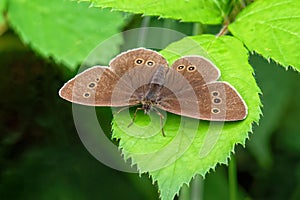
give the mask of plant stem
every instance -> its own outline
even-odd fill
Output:
[[[191,180],[189,188],[185,185],[181,188],[179,198],[179,200],[201,200],[203,197],[203,180],[201,176],[199,175],[197,175]],[[192,34],[194,35],[198,35],[202,33],[203,33],[203,27],[201,23],[194,23],[193,26]]]
[[[138,42],[138,46],[144,46],[145,44],[146,39],[145,39],[147,36],[147,29],[140,29],[140,30],[137,40],[138,40],[137,44]],[[151,19],[151,17],[147,16],[145,16],[142,21],[141,28],[143,28],[148,27]]]
[[[222,28],[216,36],[219,37],[228,33],[228,26],[230,23],[229,19],[227,18],[226,18],[223,24],[223,27]]]
[[[246,6],[246,4],[244,0],[239,0],[239,2],[242,8],[245,8]]]
[[[237,200],[237,180],[236,165],[236,161],[234,156],[232,156],[229,164],[229,174],[228,172],[229,176],[229,200]]]

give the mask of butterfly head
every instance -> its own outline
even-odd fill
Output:
[[[152,107],[152,104],[154,104],[150,101],[146,101],[148,100],[140,102],[142,103],[142,108],[140,109],[144,110],[144,114],[149,114]]]

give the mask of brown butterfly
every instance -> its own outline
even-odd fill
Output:
[[[175,61],[170,69],[165,58],[157,52],[148,49],[138,48],[126,52],[119,55],[110,62],[109,67],[95,66],[79,74],[69,81],[60,89],[59,94],[62,98],[74,103],[92,106],[103,106],[118,107],[131,106],[141,104],[141,107],[136,110],[144,110],[145,114],[149,114],[150,110],[154,110],[161,118],[161,124],[163,116],[157,109],[158,108],[175,114],[198,119],[214,121],[232,121],[243,120],[247,115],[247,106],[239,94],[229,83],[222,81],[216,81],[220,78],[220,73],[217,67],[207,59],[200,56],[184,56]],[[133,119],[135,119],[136,111]]]

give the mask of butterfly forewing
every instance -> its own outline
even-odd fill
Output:
[[[72,79],[64,85],[61,89],[59,93],[60,96],[65,99],[72,102],[84,105],[95,106],[124,106],[128,105],[128,100],[121,98],[117,98],[112,101],[112,94],[115,88],[116,84],[121,84],[122,80],[114,73],[110,69],[106,67],[99,66],[95,66],[79,74]],[[131,89],[129,85],[124,83],[121,91],[124,94],[131,93]]]
[[[110,67],[103,67],[97,66],[82,72],[65,84],[59,93],[61,97],[69,101],[80,104],[94,106],[122,106],[133,105],[137,103],[137,99],[132,95],[136,89],[144,83],[150,80],[154,68],[161,65],[167,66],[167,62],[161,55],[154,51],[142,48],[139,48],[122,53],[110,62]]]
[[[207,83],[210,82],[218,80],[220,76],[220,72],[218,68],[214,66],[211,62],[204,58],[200,56],[185,56],[178,59],[172,64],[171,68],[175,70],[184,75],[185,78],[189,80],[190,83],[194,85],[202,85]],[[190,73],[193,72],[195,73]]]
[[[147,49],[142,48],[138,48],[138,49],[129,50],[129,51],[122,53],[112,60],[109,65],[112,69],[117,75],[122,76],[129,71],[129,70],[138,66],[148,66],[150,67],[164,65],[162,66],[167,66],[168,64],[165,58],[158,53],[154,51]]]

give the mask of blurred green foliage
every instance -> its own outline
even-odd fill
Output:
[[[118,12],[111,12],[106,9],[99,10],[95,8],[89,8],[87,3],[80,3],[62,0],[11,0],[7,2],[7,19],[10,25],[19,35],[24,43],[30,46],[36,52],[45,57],[50,57],[58,63],[62,63],[67,67],[73,70],[87,57],[92,49],[97,45],[113,35],[118,33],[124,25],[126,21],[125,16]],[[117,37],[106,47],[106,51],[99,52],[99,57],[105,63],[118,52],[119,48],[123,41],[122,37]],[[1,12],[1,3],[0,10]]]

